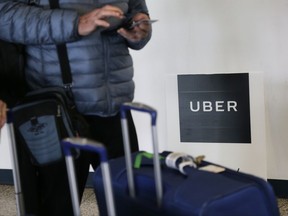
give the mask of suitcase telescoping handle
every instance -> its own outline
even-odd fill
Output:
[[[144,104],[140,103],[133,102],[131,103],[126,103],[122,104],[120,110],[121,116],[121,120],[123,139],[125,151],[125,155],[127,174],[128,183],[129,191],[131,197],[135,198],[135,187],[133,174],[131,154],[129,135],[128,126],[126,115],[127,110],[132,110],[149,113],[151,116],[151,121],[153,149],[153,156],[154,168],[155,182],[157,199],[157,203],[160,207],[162,201],[163,193],[162,180],[160,166],[159,153],[158,146],[158,142],[156,126],[157,111],[153,108]]]
[[[116,216],[115,207],[110,171],[106,149],[102,144],[95,141],[84,138],[67,138],[62,141],[62,145],[65,157],[68,175],[69,183],[71,194],[73,207],[74,215],[80,215],[79,198],[77,189],[77,185],[75,176],[75,172],[72,154],[71,151],[72,148],[77,149],[98,153],[100,155],[101,163],[101,170],[103,174],[103,178],[105,195],[107,207],[108,215],[111,216]]]
[[[15,194],[16,201],[17,215],[20,216],[25,215],[25,211],[24,200],[21,185],[20,173],[19,166],[17,148],[15,139],[15,135],[13,123],[13,113],[10,109],[7,113],[7,118],[8,130],[10,141],[10,146],[9,144],[11,157],[13,178],[14,182]]]

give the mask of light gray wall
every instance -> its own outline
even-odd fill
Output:
[[[167,145],[167,116],[165,80],[168,74],[189,73],[237,72],[250,71],[264,71],[264,86],[266,118],[266,131],[263,135],[267,141],[267,174],[270,179],[288,179],[288,173],[286,169],[288,148],[288,129],[287,125],[288,113],[287,91],[288,59],[288,2],[283,0],[162,0],[147,0],[152,19],[160,19],[157,23],[153,24],[153,37],[149,45],[142,51],[133,52],[135,64],[136,95],[135,100],[147,103],[159,110],[158,130],[161,149],[166,149]],[[149,129],[142,123],[139,127],[139,138],[144,149],[150,150],[148,143],[150,142]],[[136,117],[136,120],[144,121],[141,117]],[[258,161],[254,163],[266,163],[266,161]]]
[[[287,127],[288,111],[288,86],[287,82],[288,70],[288,2],[284,0],[146,0],[150,10],[151,19],[160,19],[157,23],[153,24],[153,38],[144,50],[134,52],[136,91],[135,100],[144,102],[154,107],[159,111],[158,128],[160,146],[162,150],[167,148],[167,116],[165,80],[168,74],[189,73],[233,72],[254,71],[264,71],[266,123],[266,131],[263,135],[267,141],[268,178],[275,179],[288,179],[288,174],[286,166],[288,159],[288,147],[287,143],[288,137]],[[136,121],[141,121],[139,136],[141,146],[149,150],[150,135],[149,122],[146,118],[136,117]],[[10,168],[9,154],[7,138],[2,134],[2,142],[0,146],[0,168]],[[260,160],[254,163],[261,163]]]

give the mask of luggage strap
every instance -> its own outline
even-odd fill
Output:
[[[149,153],[144,151],[139,153],[138,153],[135,159],[134,166],[134,168],[139,169],[143,163],[142,164],[143,157],[144,158],[152,159],[153,158],[153,154],[151,153]],[[159,158],[161,160],[165,159],[164,158],[164,157],[160,155]],[[148,161],[151,162],[151,160]],[[144,163],[144,164],[148,164],[146,163]],[[151,164],[150,162],[149,165]]]
[[[187,175],[185,171],[184,172],[184,167],[188,166],[190,167],[197,168],[197,164],[194,162],[194,158],[191,156],[187,154],[178,152],[173,152],[169,154],[168,154],[165,160],[167,167],[171,167],[170,168],[179,170],[182,174]]]
[[[159,156],[160,163],[164,166],[174,169],[179,170],[182,174],[187,175],[189,175],[185,172],[184,168],[189,167],[196,168],[200,165],[204,158],[204,156],[199,156],[195,158],[185,153],[177,152],[173,152],[163,151]],[[136,155],[134,163],[134,168],[138,169],[143,165],[153,165],[153,159],[152,161],[153,155],[154,154],[143,151]]]
[[[71,101],[71,107],[75,107],[74,98],[74,96],[72,90],[73,82],[71,69],[68,56],[66,43],[61,43],[63,44],[58,44],[56,45],[58,58],[59,58],[59,61],[61,73],[62,78],[63,86],[66,91],[68,97],[70,97]],[[51,9],[55,9],[60,8],[59,1],[60,0],[49,0],[49,4]]]

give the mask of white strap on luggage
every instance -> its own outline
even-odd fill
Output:
[[[188,166],[191,167],[197,168],[197,166],[195,162],[193,157],[185,153],[177,152],[173,152],[166,156],[165,162],[167,166],[173,169],[179,170],[182,174],[186,175],[185,170],[184,172],[184,167]],[[177,161],[180,160],[180,162],[178,165]]]

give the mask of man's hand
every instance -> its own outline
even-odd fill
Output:
[[[124,17],[123,11],[119,8],[114,6],[109,5],[103,6],[105,7],[95,9],[92,11],[88,13],[81,16],[79,21],[78,30],[79,35],[84,36],[88,35],[100,27],[107,28],[111,25],[104,19],[111,17],[121,19],[125,18]]]
[[[137,25],[131,29],[127,30],[127,29],[122,28],[118,30],[118,33],[128,40],[133,42],[137,42],[142,40],[148,36],[151,31],[151,24],[146,22],[142,22],[141,24]],[[136,22],[141,20],[145,20],[149,19],[148,15],[143,13],[138,13],[133,17],[133,21]]]

